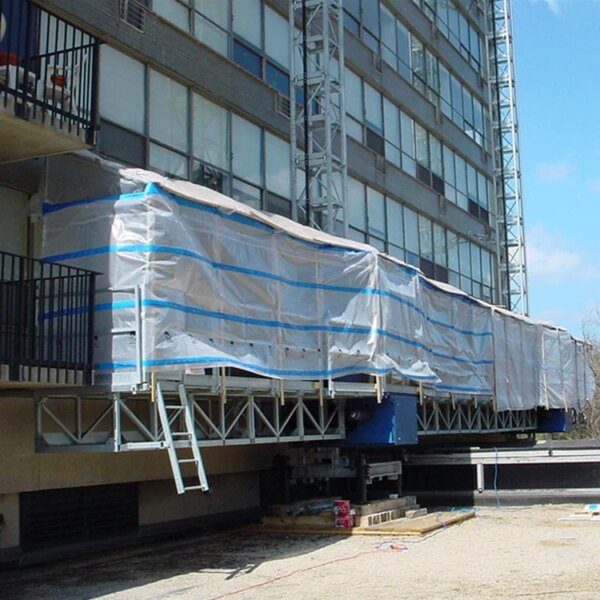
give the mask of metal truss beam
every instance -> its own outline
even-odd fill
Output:
[[[432,399],[426,399],[417,406],[418,436],[458,434],[531,431],[537,429],[537,413],[535,409],[520,411],[495,412],[492,402],[485,403],[472,401],[464,402],[451,402]]]
[[[344,207],[347,190],[347,153],[345,128],[343,19],[342,0],[291,0],[289,6],[291,73],[290,81],[291,117],[292,217],[296,220],[300,220],[332,234],[347,236],[347,212]],[[303,152],[298,149],[299,142],[303,147]]]
[[[514,58],[513,53],[513,37],[511,15],[511,0],[488,0],[488,46],[493,137],[495,166],[495,189],[498,206],[498,225],[500,241],[500,286],[503,304],[511,311],[523,314],[528,314],[528,295],[520,163]]]
[[[313,388],[311,397],[298,391],[273,395],[272,391],[254,393],[250,390],[226,392],[189,387],[185,387],[193,412],[196,439],[200,447],[232,445],[339,440],[344,438],[344,401],[321,397]],[[36,445],[39,452],[66,451],[88,451],[111,452],[159,449],[168,448],[170,443],[159,418],[157,403],[150,395],[113,393],[100,395],[79,395],[66,392],[59,395],[39,395],[36,399]],[[180,413],[170,423],[171,433],[187,431]],[[166,401],[180,392],[171,390],[167,381],[163,391]],[[185,442],[172,441],[174,445],[184,447]]]

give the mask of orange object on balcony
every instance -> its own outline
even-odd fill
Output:
[[[0,66],[17,66],[20,61],[20,57],[16,53],[12,52],[0,52]]]

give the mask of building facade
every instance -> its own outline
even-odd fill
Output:
[[[139,167],[210,187],[258,209],[289,217],[293,216],[290,103],[291,54],[289,4],[284,0],[0,0],[3,19],[0,47],[0,203],[2,210],[0,248],[7,256],[40,257],[41,229],[37,217],[44,194],[48,166],[59,153],[66,167],[63,182],[67,195],[70,180],[87,177],[93,189],[95,156],[130,167]],[[495,107],[496,62],[489,60],[492,2],[465,0],[343,0],[343,84],[347,159],[346,234],[419,268],[426,276],[452,285],[477,298],[499,305],[506,299],[505,197],[500,199]],[[87,542],[102,532],[157,532],[176,523],[183,528],[217,513],[232,518],[252,513],[259,505],[259,471],[270,466],[278,445],[207,448],[205,459],[215,494],[175,497],[166,456],[158,451],[132,454],[36,453],[34,408],[41,396],[9,387],[0,403],[0,508],[5,526],[0,532],[0,555],[8,559],[58,541]],[[64,504],[71,504],[78,524],[69,526]],[[100,507],[111,505],[111,519],[103,519]],[[56,530],[48,524],[48,516],[56,519]]]

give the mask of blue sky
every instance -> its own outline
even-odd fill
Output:
[[[513,18],[524,208],[529,279],[530,316],[551,321],[566,327],[574,334],[580,335],[583,320],[600,306],[600,34],[600,0],[513,0]]]

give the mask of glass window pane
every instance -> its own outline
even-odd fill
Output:
[[[353,71],[346,69],[345,72],[345,97],[347,113],[351,115],[356,119],[362,123],[363,121],[363,100],[362,81],[360,77],[356,75]]]
[[[467,164],[467,194],[470,200],[476,201],[478,196],[477,191],[477,173],[475,169],[469,164]]]
[[[262,185],[262,143],[261,128],[236,115],[232,115],[232,153],[233,157],[232,166],[235,175],[248,181],[258,185]]]
[[[289,33],[288,20],[283,17],[267,6],[265,8],[265,51],[269,57],[280,64],[288,70],[290,67],[289,38]]]
[[[145,66],[141,63],[130,58],[107,45],[101,45],[100,76],[100,97],[99,104],[102,117],[139,133],[144,133],[145,99]],[[119,92],[115,93],[114,81],[119,80]],[[126,98],[126,103],[122,100]]]
[[[470,244],[466,239],[459,237],[459,248],[460,268],[460,274],[469,278],[471,277],[470,245]]]
[[[405,249],[417,255],[419,254],[419,231],[417,213],[407,207],[404,207],[404,227]]]
[[[419,163],[426,167],[429,167],[429,159],[428,138],[428,134],[426,130],[422,127],[419,124],[415,123],[415,136],[416,158]]]
[[[193,97],[193,152],[196,157],[212,165],[228,171],[227,122],[227,110],[199,95],[194,92]]]
[[[189,9],[176,0],[154,0],[152,4],[153,10],[162,17],[188,32],[190,27],[189,16]]]
[[[386,7],[382,5],[381,8],[381,40],[386,47],[393,51],[392,57],[396,55],[396,21],[394,17]]]
[[[432,226],[432,222],[427,218],[422,215],[419,215],[418,222],[419,230],[420,252],[420,256],[429,260],[433,261],[433,249]]]
[[[442,149],[441,142],[435,137],[430,135],[429,138],[430,145],[431,167],[432,172],[441,177],[442,177],[443,173],[442,164]]]
[[[365,190],[365,186],[361,182],[349,176],[347,185],[348,189],[348,210],[349,224],[359,230],[366,231]]]
[[[400,148],[400,132],[399,111],[396,105],[389,101],[388,99],[384,98],[384,108],[385,130],[385,139],[397,147]]]
[[[480,247],[474,244],[471,244],[471,255],[472,275],[472,279],[478,282],[482,282],[481,263],[481,251]]]
[[[290,144],[287,142],[269,133],[265,133],[266,179],[267,189],[282,197],[286,198],[290,197],[291,182],[290,171]]]
[[[257,209],[262,209],[262,194],[260,188],[253,186],[241,181],[234,179],[233,182],[233,189],[232,194],[234,199]]]
[[[195,7],[197,11],[227,31],[229,22],[229,9],[228,11],[229,4],[227,1],[219,0],[195,0]]]
[[[448,263],[448,267],[454,271],[459,272],[459,258],[458,241],[458,237],[455,233],[448,231],[447,234],[447,241]]]
[[[385,154],[386,158],[396,165],[400,166],[400,133],[399,110],[396,106],[384,97],[384,125],[386,144],[386,149]]]
[[[236,34],[248,41],[258,48],[262,48],[262,29],[261,6],[261,0],[232,0],[233,24],[233,29]]]
[[[488,210],[489,206],[487,187],[487,181],[485,177],[482,173],[478,172],[478,192],[479,204]]]
[[[444,180],[450,185],[454,187],[455,185],[455,176],[454,157],[454,153],[447,147],[443,145]]]
[[[488,286],[492,286],[491,268],[492,254],[482,249],[482,279],[484,284]]]
[[[382,96],[378,91],[366,83],[364,83],[365,103],[365,117],[368,125],[382,135],[383,133]]]
[[[363,25],[372,33],[379,37],[379,2],[370,0],[366,2],[363,0],[362,4],[363,14],[362,13]]]
[[[234,60],[236,63],[256,76],[262,78],[262,60],[259,54],[237,40],[234,43]]]
[[[409,31],[397,20],[397,52],[399,60],[398,69],[401,75],[410,81],[411,73],[411,49]]]
[[[383,194],[367,186],[367,203],[368,225],[369,233],[377,235],[379,237],[385,237],[386,230],[385,215],[385,198]]]
[[[403,248],[404,246],[403,206],[399,203],[387,197],[387,229],[388,239],[391,243]]]
[[[434,223],[433,225],[434,245],[434,260],[438,265],[447,266],[446,230],[439,225]]]
[[[150,125],[150,136],[168,145],[187,152],[188,148],[188,91],[186,87],[155,71],[150,70],[150,113],[149,117]]]
[[[162,172],[171,177],[184,179],[188,179],[188,158],[185,156],[167,149],[156,144],[151,143],[149,149],[149,168]]]
[[[201,15],[200,13],[196,12],[195,14],[194,33],[195,37],[218,52],[226,56],[228,55],[228,36],[226,32]]]
[[[268,62],[266,66],[266,79],[267,83],[273,86],[281,93],[289,97],[290,84],[289,77],[285,71]]]

